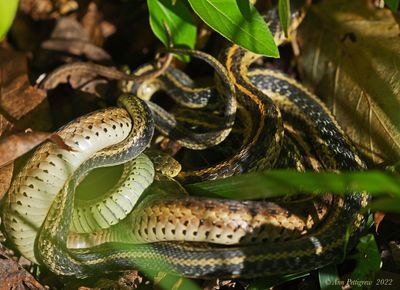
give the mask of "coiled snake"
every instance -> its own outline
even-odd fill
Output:
[[[177,178],[187,183],[225,177],[281,165],[281,158],[301,169],[360,170],[364,165],[325,106],[313,95],[293,79],[273,70],[261,69],[249,70],[249,66],[258,56],[236,45],[231,45],[223,55],[222,65],[210,56],[199,52],[184,51],[209,62],[217,71],[225,99],[224,122],[216,132],[208,134],[192,134],[180,128],[173,116],[150,101],[144,92],[150,95],[154,92],[154,87],[161,84],[165,90],[183,91],[194,96],[200,108],[215,93],[215,89],[196,89],[189,78],[177,69],[172,68],[154,81],[144,82],[134,87],[133,92],[148,100],[144,101],[132,95],[123,95],[118,99],[122,108],[110,108],[84,116],[63,127],[59,133],[74,150],[69,152],[47,143],[38,149],[15,179],[9,192],[4,218],[7,233],[21,253],[31,260],[46,265],[51,271],[64,276],[84,277],[101,272],[144,267],[191,277],[248,277],[310,270],[339,261],[345,256],[344,249],[347,242],[353,243],[364,222],[360,210],[368,204],[368,194],[348,193],[342,196],[326,196],[289,201],[236,201],[175,195],[156,194],[147,196],[131,211],[134,198],[151,184],[154,176],[153,164],[143,152],[153,136],[154,119],[159,130],[191,148],[200,149],[222,142],[232,129],[236,111],[236,98],[247,122],[241,147],[231,158],[199,170],[182,171]],[[126,173],[115,193],[85,210],[95,215],[85,215],[82,208],[73,219],[74,189],[84,176],[93,168],[125,163]],[[70,228],[86,234],[68,237]],[[349,242],[346,238],[347,232],[352,234]],[[223,245],[213,246],[215,242]]]

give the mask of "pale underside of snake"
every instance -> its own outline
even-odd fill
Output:
[[[99,272],[144,267],[194,277],[254,276],[311,270],[324,265],[342,260],[347,243],[353,243],[364,222],[360,210],[368,204],[367,194],[349,193],[343,196],[326,196],[289,201],[234,201],[193,197],[182,195],[151,194],[143,199],[135,209],[133,200],[147,188],[151,191],[154,174],[153,165],[143,152],[152,138],[154,125],[153,116],[160,116],[157,126],[161,129],[176,125],[164,111],[133,96],[124,95],[118,100],[124,108],[111,108],[84,116],[65,126],[59,133],[75,151],[65,151],[50,143],[39,148],[17,176],[10,189],[4,218],[7,233],[21,253],[32,261],[42,263],[60,275],[83,277]],[[223,61],[225,68],[204,54],[202,59],[206,59],[219,70],[227,100],[223,122],[216,133],[197,135],[189,141],[181,138],[183,144],[206,144],[211,136],[220,138],[215,145],[223,141],[232,129],[237,104],[230,94],[235,90],[238,104],[251,116],[243,143],[237,152],[229,159],[200,170],[182,172],[178,178],[187,181],[213,179],[271,167],[278,163],[279,156],[291,155],[281,151],[281,145],[299,151],[295,156],[303,155],[304,169],[359,170],[364,166],[333,117],[321,102],[293,79],[272,70],[248,70],[249,66],[257,56],[233,44],[226,50]],[[86,212],[92,213],[85,217],[73,217],[74,188],[92,168],[128,163],[123,178],[108,196],[75,213],[79,216]],[[167,87],[177,86],[190,87],[190,80],[182,76],[182,82],[166,84]],[[76,249],[67,249],[70,228],[76,231],[89,233],[69,237],[69,246]],[[350,240],[345,239],[347,232],[352,234]],[[209,97],[213,92],[207,91]]]

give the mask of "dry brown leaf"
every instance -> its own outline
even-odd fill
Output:
[[[58,17],[58,16],[66,14],[77,9],[79,4],[73,0],[21,0],[20,6],[20,10],[30,15],[34,19],[49,19]]]
[[[2,200],[5,194],[8,190],[10,186],[13,174],[14,165],[13,164],[9,164],[9,165],[2,167],[0,167],[0,201]]]
[[[83,41],[78,39],[74,40],[62,39],[51,39],[42,43],[42,48],[50,50],[63,52],[78,56],[83,56],[91,60],[95,61],[99,61],[110,60],[110,55],[101,48],[91,43]]]
[[[368,6],[367,1],[359,0],[350,1],[344,0],[331,0],[312,6],[298,32],[298,40],[301,51],[299,59],[300,69],[306,80],[311,82],[316,92],[327,104],[344,128],[346,132],[360,150],[372,161],[376,163],[385,162],[391,164],[400,159],[400,53],[400,30],[392,13],[386,9],[379,10]]]
[[[12,162],[17,158],[21,156],[29,151],[46,140],[51,139],[55,143],[61,148],[68,150],[72,150],[69,146],[64,143],[61,138],[57,134],[45,132],[29,132],[25,133],[14,134],[5,138],[0,139],[0,168]],[[12,148],[12,150],[9,149]]]
[[[81,21],[83,27],[89,36],[93,44],[97,45],[98,46],[102,46],[104,41],[104,37],[103,32],[101,25],[103,16],[102,11],[98,10],[98,5],[94,2],[90,2],[87,8],[87,10]]]
[[[8,132],[9,132],[13,129],[13,125],[2,115],[0,113],[0,137],[4,135]]]
[[[45,130],[50,128],[51,124],[48,112],[48,105],[45,92],[41,90],[31,86],[28,80],[27,69],[27,62],[25,54],[13,51],[12,49],[0,48],[0,109],[8,120],[14,121],[15,125],[21,128],[30,127],[39,130]]]
[[[14,167],[12,163],[6,166],[1,168],[0,169],[0,201],[1,201],[8,189],[11,183],[13,172]],[[0,138],[10,132],[13,128],[12,124],[3,116],[0,113]]]
[[[380,211],[378,211],[374,213],[374,218],[375,232],[378,233],[380,223],[382,222],[385,216],[385,213]]]
[[[78,56],[84,56],[89,60],[100,62],[105,62],[110,61],[111,57],[105,50],[91,42],[90,37],[81,24],[77,20],[72,17],[63,17],[59,19],[58,18],[56,26],[49,40],[44,41],[41,46],[43,48],[49,50],[61,52]]]
[[[45,290],[46,288],[39,283],[31,274],[17,263],[11,259],[4,255],[0,253],[0,289],[36,289]]]

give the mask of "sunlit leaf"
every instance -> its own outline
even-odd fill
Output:
[[[369,172],[349,172],[338,174],[330,172],[317,173],[313,172],[301,172],[282,170],[273,170],[269,171],[245,174],[222,179],[187,185],[187,189],[192,193],[202,195],[217,195],[228,198],[237,199],[257,199],[277,196],[286,194],[309,193],[321,193],[328,192],[340,194],[347,192],[357,192],[366,191],[376,195],[389,194],[393,194],[400,198],[400,178],[394,175],[371,171]]]
[[[169,28],[171,30],[172,44],[179,47],[183,46],[187,48],[194,48],[196,38],[197,28],[193,21],[192,15],[188,7],[184,1],[178,1],[174,4],[172,4],[171,0],[147,0],[150,17],[150,25],[152,30],[157,37],[165,46],[169,47],[169,37],[165,25],[166,24]],[[179,56],[179,58],[188,59],[188,57]]]
[[[262,17],[254,7],[248,0],[205,0],[201,1],[195,0],[188,0],[193,9],[206,24],[229,40],[242,46],[254,52],[268,56],[275,57],[279,57],[279,53],[274,41],[271,33]]]
[[[11,25],[15,15],[18,5],[19,1],[15,0],[0,0],[0,41],[2,40],[8,31]]]
[[[391,12],[387,9],[377,9],[367,6],[366,1],[358,0],[351,1],[343,0],[331,0],[322,2],[312,6],[298,31],[300,50],[300,68],[306,80],[310,82],[318,95],[326,102],[333,113],[343,126],[346,132],[360,150],[374,162],[379,163],[384,162],[391,164],[400,160],[400,116],[399,112],[400,102],[400,55],[399,26]]]

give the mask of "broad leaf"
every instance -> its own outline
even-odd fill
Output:
[[[4,37],[5,35],[8,31],[11,25],[15,15],[18,5],[19,1],[15,0],[0,0],[0,42]]]
[[[226,38],[235,43],[254,52],[268,56],[275,57],[279,57],[279,53],[274,41],[271,33],[262,17],[248,0],[188,0],[193,9],[206,24]]]
[[[187,5],[182,1],[178,1],[173,6],[171,0],[147,0],[150,17],[150,25],[153,32],[165,46],[169,45],[168,34],[164,25],[164,23],[168,26],[171,31],[172,40],[172,44],[179,47],[183,46],[187,48],[194,48],[196,37],[197,29],[193,21],[192,15]],[[183,57],[184,59],[188,59],[187,57]]]
[[[358,148],[375,163],[386,162],[390,164],[394,163],[400,159],[400,116],[399,112],[400,104],[400,43],[399,39],[400,29],[395,19],[388,9],[374,9],[366,5],[366,1],[358,0],[349,1],[345,0],[331,0],[312,6],[298,32],[301,54],[299,60],[300,68],[306,80],[311,83],[317,93],[327,104]]]
[[[319,282],[321,290],[340,290],[342,289],[341,284],[342,280],[340,278],[338,274],[337,267],[337,265],[330,265],[318,270],[318,274]]]
[[[351,274],[348,280],[355,281],[370,281],[370,282],[374,281],[374,277],[381,267],[381,260],[379,250],[375,240],[374,235],[369,234],[360,238],[359,242],[357,246],[357,254],[356,258],[357,262],[357,266]]]
[[[290,22],[290,0],[279,0],[278,6],[279,8],[279,15],[280,23],[284,32],[287,37],[288,33],[288,29]]]
[[[316,173],[314,172],[300,172],[285,170],[273,170],[268,171],[245,174],[222,179],[191,184],[185,187],[193,194],[206,195],[217,195],[228,198],[237,199],[258,199],[271,197],[288,194],[307,193],[313,192],[318,193],[330,192],[340,194],[347,192],[357,192],[366,191],[376,195],[387,194],[393,194],[400,199],[400,179],[398,176],[381,172],[349,172],[338,174],[331,172]]]
[[[385,0],[385,4],[394,12],[396,12],[398,10],[399,6],[400,0]]]

